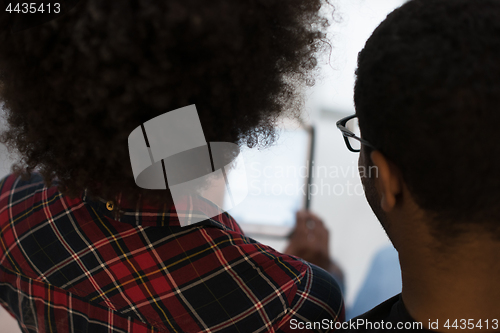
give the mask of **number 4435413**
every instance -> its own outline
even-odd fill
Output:
[[[45,3],[40,4],[36,3],[17,3],[15,4],[9,3],[5,11],[10,13],[14,12],[19,13],[45,13],[43,12],[50,13],[60,13],[61,9],[60,3]]]
[[[445,322],[444,327],[448,329],[485,329],[485,330],[489,329],[493,329],[495,330],[499,328],[499,323],[498,319],[488,320],[481,320],[481,319],[477,321],[473,319],[455,319],[453,322],[449,319]]]

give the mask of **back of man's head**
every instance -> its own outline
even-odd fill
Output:
[[[403,178],[416,203],[433,217],[436,232],[449,232],[455,226],[468,226],[495,233],[500,239],[500,178],[495,161],[500,154],[500,132],[498,128],[500,119],[500,0],[412,0],[393,12],[375,31],[359,56],[355,94],[356,111],[359,118],[362,135],[400,169]]]

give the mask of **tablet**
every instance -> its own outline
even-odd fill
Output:
[[[314,144],[314,128],[309,126],[289,124],[278,130],[279,138],[271,147],[260,149],[250,149],[246,147],[242,148],[241,155],[244,162],[246,173],[246,182],[236,173],[229,173],[228,178],[233,187],[232,191],[242,191],[247,185],[248,193],[245,201],[227,211],[240,225],[245,233],[249,235],[256,234],[277,237],[287,237],[295,227],[295,215],[298,210],[309,208],[310,197],[309,192],[311,180],[311,175]],[[227,203],[227,197],[223,201]]]

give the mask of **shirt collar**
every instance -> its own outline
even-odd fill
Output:
[[[118,198],[116,201],[107,201],[99,197],[95,199],[91,199],[87,194],[87,189],[82,193],[82,201],[91,207],[99,213],[113,220],[139,226],[167,227],[181,227],[177,214],[194,214],[207,217],[203,221],[195,224],[184,227],[185,228],[200,226],[213,226],[224,230],[235,231],[240,231],[239,227],[232,217],[215,204],[200,196],[186,196],[182,205],[178,205],[178,211],[173,205],[153,206],[139,201],[135,207]],[[117,209],[113,210],[115,204]]]

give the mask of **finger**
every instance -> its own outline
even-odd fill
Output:
[[[312,220],[319,224],[323,224],[323,223],[322,219],[315,214],[310,211],[304,211],[304,217],[308,220]]]
[[[304,210],[299,210],[301,211],[297,211],[296,215],[296,219],[297,225],[302,224],[306,222],[308,218],[308,212]]]
[[[321,235],[321,239],[328,239],[329,237],[329,231],[327,227],[322,223],[321,224],[317,223],[316,224],[316,231],[318,235]]]
[[[316,226],[316,222],[312,219],[308,219],[306,223],[306,227],[310,230],[314,230]]]
[[[295,232],[298,233],[307,232],[308,228],[307,227],[308,215],[307,211],[298,211],[296,214],[296,223]]]

